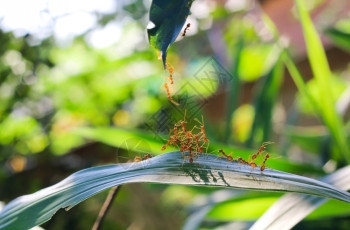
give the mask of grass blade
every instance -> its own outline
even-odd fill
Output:
[[[304,36],[308,55],[314,77],[317,82],[322,105],[320,107],[322,114],[322,118],[332,135],[340,153],[342,153],[348,164],[350,161],[350,149],[346,140],[346,134],[342,120],[336,111],[335,100],[331,87],[331,77],[332,75],[322,43],[314,26],[307,10],[304,0],[295,0],[296,4],[302,26]]]

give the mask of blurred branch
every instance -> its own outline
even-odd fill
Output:
[[[99,230],[106,215],[113,202],[119,191],[121,187],[122,186],[115,186],[110,190],[108,195],[102,207],[101,208],[97,218],[92,228],[92,230]]]

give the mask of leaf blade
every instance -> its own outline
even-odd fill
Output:
[[[350,203],[350,194],[324,183],[304,177],[269,169],[262,172],[256,168],[255,170],[245,165],[229,162],[214,155],[205,155],[201,156],[192,164],[183,162],[183,158],[180,152],[173,152],[158,156],[142,162],[100,166],[86,169],[76,172],[62,181],[50,187],[41,190],[33,194],[20,197],[11,202],[0,211],[0,229],[26,229],[43,223],[49,220],[60,208],[64,208],[68,209],[97,193],[114,186],[127,183],[148,182],[168,184],[219,186],[234,188],[263,190],[270,191],[298,192],[342,200]]]
[[[164,69],[166,69],[166,61],[167,51],[169,47],[175,40],[180,32],[182,28],[185,23],[187,17],[190,13],[190,8],[194,0],[172,0],[168,1],[160,0],[153,0],[150,11],[150,22],[153,22],[154,27],[147,30],[149,40],[151,45],[162,52],[162,58]]]
[[[308,195],[300,194],[287,194],[283,196],[266,211],[263,216],[260,217],[258,221],[255,222],[251,229],[290,229],[298,223],[318,207],[325,203],[328,199],[321,197],[316,197]],[[345,190],[350,190],[350,166],[348,166],[335,172],[323,178],[322,181],[326,182]]]

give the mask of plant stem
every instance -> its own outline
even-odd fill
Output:
[[[108,211],[111,206],[113,201],[117,195],[121,187],[122,186],[115,186],[110,190],[106,199],[102,207],[101,208],[97,218],[92,228],[92,230],[99,230],[106,215]]]

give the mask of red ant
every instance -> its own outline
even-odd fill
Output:
[[[208,148],[208,144],[209,140],[206,136],[203,118],[201,123],[197,118],[197,121],[202,125],[199,127],[195,126],[190,129],[187,128],[186,115],[186,110],[183,118],[185,119],[181,120],[174,124],[173,135],[170,134],[167,143],[162,146],[162,150],[165,150],[169,145],[173,145],[173,146],[178,148],[183,155],[184,159],[189,158],[189,162],[193,164],[194,157],[198,157],[201,153],[205,152],[203,150],[204,147]],[[225,154],[228,160],[233,161],[233,157]],[[189,155],[185,156],[185,152],[188,151]],[[168,86],[165,82],[165,87],[169,87]],[[194,131],[198,130],[198,132]]]
[[[244,158],[239,157],[237,160],[239,163],[251,166],[253,169],[257,167],[257,164],[255,162],[251,161],[250,162],[243,159]]]
[[[200,139],[199,134],[195,134],[194,136],[196,143],[196,148],[198,152],[202,153],[203,151],[203,146],[200,146]]]
[[[249,162],[245,161],[243,158],[239,157],[237,160],[239,163],[247,165],[250,165]]]
[[[164,88],[165,88],[167,92],[167,96],[169,100],[172,99],[170,92],[170,90],[168,84],[169,83],[164,83]]]
[[[182,132],[185,133],[187,132],[186,123],[188,122],[184,121],[180,121],[180,124],[182,128]]]
[[[200,126],[199,130],[200,129],[201,136],[200,140],[203,140],[204,144],[203,142],[203,146],[206,142],[207,144],[206,150],[207,149],[208,149],[209,144],[209,140],[206,135],[205,126],[203,116],[202,117],[202,122],[200,121],[196,118],[195,119],[198,123],[199,121]],[[196,128],[195,126],[194,128]]]
[[[153,155],[149,153],[145,154],[142,158],[139,156],[135,156],[134,161],[134,162],[138,162],[149,159],[153,157]]]
[[[170,93],[170,89],[169,88],[168,83],[164,83],[164,88],[166,89],[168,100],[172,102],[174,104],[178,106],[179,106],[179,102],[178,104],[176,101],[174,101]]]
[[[249,164],[253,169],[258,166],[257,165],[255,162],[254,162],[249,162]]]
[[[266,153],[264,160],[261,167],[260,166],[260,171],[264,171],[265,169],[265,164],[269,157],[270,157],[269,153]]]
[[[167,70],[168,70],[170,75],[169,75],[168,79],[169,77],[170,84],[174,84],[173,78],[173,74],[174,70],[172,66],[171,65],[167,63]]]
[[[189,22],[186,26],[182,35],[184,37],[185,36],[187,31],[191,25]]]
[[[161,150],[164,151],[168,146],[171,142],[171,139],[169,139],[167,143],[162,146]]]
[[[189,151],[189,155],[188,156],[184,156],[184,159],[189,158],[189,163],[191,163],[192,164],[194,160],[193,159],[194,156],[192,152],[192,147],[186,147],[186,151],[187,149]]]
[[[227,157],[225,158],[229,161],[233,161],[234,160],[232,156],[230,155],[232,154],[228,155],[221,149],[219,149],[219,153],[220,153],[225,157]]]
[[[261,146],[259,148],[257,152],[258,153],[253,154],[251,158],[252,158],[252,161],[255,161],[257,157],[265,151],[267,145],[274,143],[272,142],[263,142]]]
[[[177,127],[180,127],[181,126],[183,134],[184,133],[188,132],[187,131],[186,124],[187,123],[186,120],[186,109],[184,115],[184,120],[181,120],[176,123],[175,122],[174,129],[175,131],[175,127],[177,132]]]

